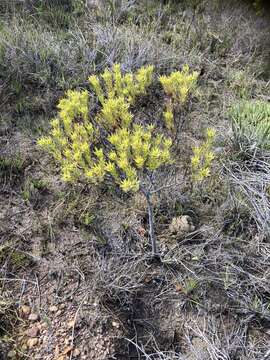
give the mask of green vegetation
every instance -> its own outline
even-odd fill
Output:
[[[232,125],[234,140],[239,149],[245,151],[245,150],[254,151],[258,149],[270,149],[270,105],[268,102],[258,101],[243,101],[232,106],[229,114],[232,121]]]

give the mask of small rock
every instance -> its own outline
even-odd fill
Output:
[[[62,310],[58,310],[56,313],[56,316],[60,316],[62,312]]]
[[[112,324],[113,327],[118,328],[120,327],[119,323],[115,321],[113,321]]]
[[[35,324],[40,331],[43,329],[42,324],[40,322]]]
[[[187,215],[182,215],[184,216],[175,217],[173,218],[171,223],[169,226],[169,231],[173,234],[183,235],[184,234],[195,230],[195,228],[192,222],[192,219]]]
[[[16,357],[16,352],[13,350],[12,350],[8,352],[7,356],[8,358],[12,358]]]
[[[38,339],[36,338],[30,338],[29,340],[28,338],[27,345],[29,349],[30,349],[37,345],[38,343]]]
[[[29,306],[25,305],[23,305],[23,307],[22,305],[20,309],[22,313],[22,314],[27,315],[29,315],[31,311],[31,308]]]
[[[67,306],[63,303],[62,304],[61,303],[59,307],[61,308],[59,309],[63,309]]]
[[[76,350],[75,348],[72,354],[74,357],[78,357],[80,354],[80,350],[76,348]]]
[[[58,307],[54,305],[52,305],[51,307],[50,305],[49,311],[53,313],[56,313],[58,311]]]
[[[30,321],[37,321],[39,319],[39,315],[35,313],[31,313],[28,318]]]
[[[40,331],[38,327],[36,326],[34,326],[32,327],[26,331],[26,335],[29,337],[30,337],[34,338],[38,336]]]
[[[72,329],[73,328],[75,324],[74,320],[72,320],[68,322],[67,325],[68,329]]]
[[[43,329],[47,329],[49,325],[47,322],[42,322],[40,325],[41,328]]]

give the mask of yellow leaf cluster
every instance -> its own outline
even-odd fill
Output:
[[[166,94],[171,97],[172,97],[174,101],[181,104],[186,102],[188,96],[191,91],[195,86],[197,82],[198,76],[198,72],[194,71],[191,73],[188,65],[185,65],[182,71],[177,71],[173,72],[168,76],[160,76],[160,81]]]
[[[132,120],[132,115],[129,110],[130,104],[122,97],[117,98],[110,98],[104,102],[100,113],[97,117],[97,120],[102,123],[104,127],[112,129],[119,126],[128,127]]]
[[[122,74],[120,64],[114,64],[112,71],[106,69],[99,77],[95,75],[90,76],[88,80],[90,84],[97,96],[102,106],[106,100],[111,100],[117,98],[123,98],[125,102],[129,104],[133,104],[136,98],[140,95],[145,94],[147,88],[151,85],[152,81],[152,77],[154,68],[152,65],[143,67],[138,70],[135,74],[131,73]]]
[[[152,171],[171,161],[170,149],[172,144],[171,139],[166,139],[162,134],[154,135],[154,127],[150,126],[147,129],[139,125],[135,125],[129,130],[125,128],[120,128],[108,138],[114,149],[109,154],[110,163],[109,165],[111,173],[117,182],[121,178],[118,174],[121,172],[125,177],[120,182],[120,186],[123,191],[137,191],[139,188],[139,170],[146,169]],[[114,171],[118,169],[121,171]]]
[[[163,114],[166,127],[171,131],[174,127],[174,117],[173,113],[175,108],[179,105],[184,104],[187,100],[190,93],[195,89],[197,82],[198,77],[199,73],[195,71],[191,72],[188,65],[184,65],[182,71],[176,71],[167,76],[165,75],[158,77],[161,83],[164,91],[168,98],[166,105],[166,109]]]
[[[97,184],[105,180],[114,181],[124,191],[137,191],[140,186],[140,176],[145,171],[153,171],[171,161],[170,149],[172,144],[171,140],[158,133],[153,125],[146,127],[134,124],[130,107],[136,96],[145,92],[151,82],[153,66],[143,67],[134,74],[129,73],[122,76],[120,66],[116,64],[111,72],[107,70],[99,77],[91,76],[89,80],[102,106],[95,118],[90,117],[89,100],[89,93],[85,91],[68,91],[66,95],[59,103],[58,107],[59,111],[57,118],[52,120],[50,133],[45,137],[39,139],[38,144],[52,154],[56,161],[60,164],[63,181],[75,182],[83,178],[89,182]]]
[[[95,133],[93,125],[88,118],[89,111],[88,106],[88,101],[89,95],[87,91],[68,91],[65,98],[61,100],[58,105],[59,111],[56,119],[51,120],[51,129],[49,135],[38,140],[38,144],[49,152],[59,162],[61,167],[63,180],[68,181],[75,181],[80,175],[79,169],[87,169],[92,163],[92,158],[90,148],[90,144],[94,142]]]
[[[203,181],[206,177],[210,176],[210,171],[213,159],[214,161],[213,145],[215,137],[215,130],[209,127],[206,132],[206,138],[204,142],[203,142],[201,146],[197,146],[193,148],[193,155],[191,159],[192,172],[192,176],[195,181],[199,182]]]

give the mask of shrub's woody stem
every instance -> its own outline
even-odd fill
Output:
[[[147,191],[143,188],[141,188],[141,190],[145,197],[147,201],[148,211],[149,231],[150,240],[152,249],[152,253],[153,257],[156,257],[158,255],[157,246],[156,236],[154,226],[154,222],[153,205],[151,199],[151,192],[149,191]]]

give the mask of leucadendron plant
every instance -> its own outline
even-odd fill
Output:
[[[106,69],[100,76],[93,75],[89,77],[89,82],[99,105],[99,109],[93,117],[90,107],[90,95],[88,91],[69,90],[58,105],[59,112],[57,117],[51,121],[51,129],[48,135],[39,139],[38,144],[52,155],[60,166],[63,180],[67,182],[75,183],[80,180],[96,185],[102,183],[113,184],[118,187],[124,192],[140,192],[145,196],[148,205],[149,231],[153,255],[157,256],[158,252],[154,226],[152,195],[159,190],[154,186],[154,177],[157,170],[164,166],[172,164],[172,141],[170,137],[164,135],[153,123],[146,126],[137,123],[130,108],[134,105],[137,97],[146,94],[147,90],[153,81],[153,66],[147,66],[140,69],[134,74],[130,73],[122,74],[120,65],[116,64],[111,71]]]
[[[182,71],[173,71],[169,76],[164,75],[159,78],[165,93],[166,97],[165,105],[165,109],[163,113],[165,124],[168,130],[174,133],[178,130],[175,121],[175,113],[179,112],[184,105],[188,100],[189,96],[196,87],[199,73],[196,71],[191,72],[188,65],[184,65]]]

